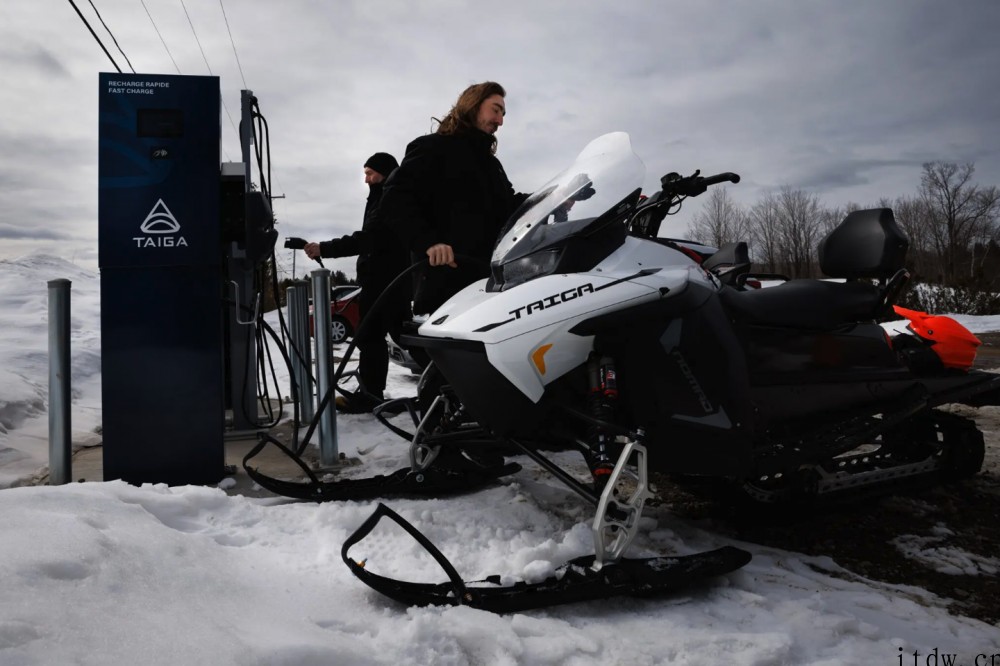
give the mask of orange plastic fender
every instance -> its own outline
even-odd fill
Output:
[[[930,314],[893,305],[894,312],[909,320],[908,328],[928,343],[941,360],[945,367],[963,370],[971,368],[981,341],[964,326],[950,317]]]

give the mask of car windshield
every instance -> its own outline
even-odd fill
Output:
[[[344,300],[353,297],[361,288],[357,285],[340,285],[331,288],[331,301]]]
[[[530,196],[509,219],[496,245],[492,258],[494,264],[503,263],[520,258],[584,230],[593,222],[615,208],[634,191],[641,187],[645,174],[645,166],[633,151],[628,134],[620,131],[600,136],[587,145],[569,168],[559,174]]]

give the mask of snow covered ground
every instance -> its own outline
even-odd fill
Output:
[[[921,589],[873,582],[841,569],[832,561],[730,540],[712,533],[708,525],[679,521],[661,506],[649,510],[631,555],[690,553],[730,543],[753,551],[754,560],[740,571],[679,596],[660,599],[615,599],[500,617],[466,608],[405,608],[388,601],[354,578],[339,558],[342,543],[373,510],[376,502],[313,504],[227,495],[221,488],[132,486],[119,482],[13,487],[47,463],[47,279],[72,279],[74,440],[82,445],[100,440],[92,432],[100,424],[99,277],[54,257],[35,255],[0,265],[0,426],[0,579],[0,664],[211,664],[215,665],[408,664],[935,664],[1000,665],[1000,628],[946,613],[939,598]],[[499,486],[457,498],[386,501],[437,544],[467,580],[497,573],[529,579],[543,578],[567,559],[592,552],[588,509],[577,497],[526,463],[526,470]],[[384,524],[350,552],[376,572],[411,580],[442,581],[446,576],[400,528]],[[404,465],[405,443],[365,415],[339,415],[340,449],[351,456],[375,446],[355,473],[371,475]],[[939,560],[942,567],[962,567],[962,555],[905,539],[900,545]],[[411,395],[416,381],[405,371],[391,365],[390,395]],[[1000,330],[1000,318],[958,318],[974,331]]]

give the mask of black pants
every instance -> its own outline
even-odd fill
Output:
[[[404,293],[401,297],[384,299],[382,304],[369,323],[365,324],[365,330],[356,339],[358,351],[360,355],[358,371],[359,379],[365,391],[379,398],[383,396],[388,369],[388,347],[385,338],[388,333],[398,345],[402,322],[409,314],[404,307],[407,297]],[[367,318],[385,285],[377,284],[362,284],[362,291],[359,295],[359,316],[363,323]]]

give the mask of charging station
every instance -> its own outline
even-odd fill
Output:
[[[99,261],[101,276],[101,328],[104,480],[122,479],[131,483],[215,484],[224,476],[224,285],[225,265],[220,212],[220,86],[218,77],[101,73],[99,81]]]

